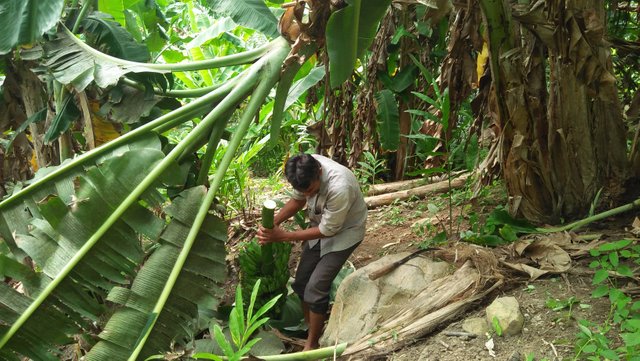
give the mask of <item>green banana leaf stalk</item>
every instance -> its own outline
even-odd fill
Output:
[[[217,302],[214,284],[222,279],[225,271],[216,260],[224,259],[224,246],[199,248],[203,233],[211,235],[213,222],[206,221],[218,187],[253,117],[278,79],[282,62],[289,51],[289,44],[282,39],[271,45],[268,52],[249,67],[234,86],[223,86],[182,108],[57,168],[45,170],[27,187],[1,203],[0,233],[11,253],[2,256],[13,261],[29,256],[42,272],[22,273],[23,278],[15,281],[36,285],[22,294],[5,285],[6,292],[1,296],[0,348],[2,357],[12,360],[21,355],[40,360],[59,360],[58,346],[71,343],[75,334],[93,335],[87,360],[135,359],[168,350],[174,342],[179,344],[198,331],[198,319],[212,311]],[[241,116],[237,131],[229,142],[228,150],[210,181],[209,189],[201,188],[190,210],[193,218],[182,221],[185,228],[163,227],[180,219],[176,213],[165,210],[166,219],[153,218],[164,199],[155,188],[184,183],[184,167],[179,164],[181,158],[216,130],[224,127],[228,118],[224,116],[250,95],[250,99]],[[167,154],[160,151],[160,140],[154,133],[182,121],[211,106],[211,99],[218,102],[194,129]],[[177,232],[181,240],[170,237],[164,238],[166,232]],[[184,277],[191,272],[197,277],[194,281]],[[50,328],[53,319],[60,327]],[[2,268],[4,277],[10,273]]]

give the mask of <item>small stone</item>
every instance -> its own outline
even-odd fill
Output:
[[[520,361],[522,360],[522,356],[521,355],[518,351],[514,351],[509,357],[507,360],[508,361]]]
[[[524,325],[524,317],[521,312],[518,301],[513,297],[501,297],[493,301],[491,305],[486,308],[486,316],[487,322],[492,323],[494,318],[497,320],[502,330],[502,334],[506,336],[516,335],[520,333]]]
[[[462,329],[467,332],[474,334],[478,336],[481,336],[490,331],[489,326],[484,318],[469,318],[465,319],[462,325]]]

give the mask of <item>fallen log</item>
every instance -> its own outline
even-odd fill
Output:
[[[439,193],[454,189],[460,188],[464,186],[469,174],[465,174],[455,179],[452,179],[450,185],[448,179],[439,182],[418,187],[406,190],[367,197],[365,197],[365,202],[369,208],[375,208],[384,205],[390,204],[396,200],[404,200],[413,197],[423,198],[430,194]]]
[[[448,179],[448,175],[446,173],[445,175],[435,176],[423,178],[399,181],[394,182],[371,185],[367,192],[367,196],[371,196],[411,189],[414,188],[425,185],[440,182]],[[451,173],[451,178],[455,178],[465,173],[465,170]]]

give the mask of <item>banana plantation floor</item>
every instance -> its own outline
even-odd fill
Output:
[[[565,272],[543,275],[532,282],[526,273],[513,272],[506,274],[504,285],[449,323],[441,325],[436,330],[406,346],[377,359],[416,361],[421,360],[461,361],[472,360],[574,360],[576,336],[579,332],[578,320],[585,319],[601,325],[611,313],[607,297],[591,299],[593,271],[587,267],[592,260],[587,251],[571,253],[571,269]],[[468,222],[482,223],[485,216],[504,201],[500,190],[493,190],[475,201],[453,197],[455,205],[449,212],[447,196],[436,196],[396,203],[370,210],[365,240],[357,249],[349,260],[355,268],[360,268],[388,254],[417,250],[419,245],[443,230],[452,227],[454,234],[472,230],[477,232],[478,227]],[[519,303],[525,319],[523,332],[516,336],[497,336],[495,331],[482,337],[449,336],[453,332],[462,332],[462,322],[468,318],[485,317],[485,309],[496,297],[513,296]],[[597,234],[601,240],[614,241],[625,238],[637,240],[638,229],[632,225],[639,212],[629,212],[618,217],[591,224],[578,234]],[[639,285],[637,279],[621,278],[617,287],[637,290]],[[299,253],[299,247],[294,247],[290,263],[292,275]],[[489,339],[493,338],[493,357],[485,344]],[[616,333],[607,335],[614,344],[620,341]],[[297,345],[289,343],[290,352],[298,350]],[[449,245],[455,244],[456,240],[449,240]],[[450,214],[454,221],[449,223]]]
[[[444,325],[437,331],[387,356],[387,360],[422,361],[437,361],[499,360],[520,361],[531,355],[535,355],[535,360],[564,360],[573,358],[575,338],[578,331],[577,320],[582,319],[602,323],[609,313],[609,303],[606,298],[592,299],[590,295],[595,286],[591,285],[592,275],[588,274],[579,275],[568,273],[562,275],[544,276],[530,282],[527,275],[509,279],[501,289],[495,292],[451,324]],[[387,254],[416,250],[417,245],[430,235],[420,235],[419,223],[424,221],[423,216],[415,211],[423,204],[431,201],[425,200],[390,206],[370,212],[369,225],[365,240],[350,259],[357,269]],[[466,338],[446,335],[447,331],[463,331],[462,326],[464,319],[476,317],[485,317],[485,309],[495,298],[511,295],[517,299],[525,319],[524,330],[519,336],[500,337],[493,335],[495,358],[491,356],[485,345],[489,337]],[[609,234],[617,240],[624,224],[630,227],[632,221],[622,220],[619,225],[615,222],[600,225],[611,225],[615,228],[596,230],[605,237]],[[443,210],[429,218],[433,223],[447,222],[448,210]],[[574,260],[573,267],[587,270],[591,259],[587,257],[581,260]],[[574,301],[570,311],[568,307],[558,311],[552,309],[560,304]],[[462,208],[457,206],[454,211],[454,219]],[[461,224],[461,230],[468,229],[469,224]]]

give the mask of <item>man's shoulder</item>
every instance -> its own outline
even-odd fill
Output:
[[[322,155],[316,154],[312,154],[313,157],[320,162],[323,167],[328,168],[334,170],[338,170],[342,171],[351,172],[351,170],[347,167],[340,163],[332,159]]]

